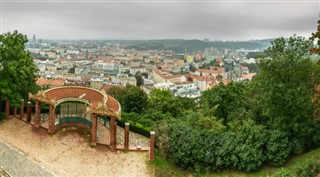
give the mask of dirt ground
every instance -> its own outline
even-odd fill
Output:
[[[152,176],[147,166],[148,156],[148,152],[133,152],[111,151],[106,146],[99,145],[93,148],[89,146],[89,137],[82,131],[74,129],[62,130],[53,135],[48,135],[47,130],[41,128],[37,129],[26,123],[16,119],[7,120],[0,122],[0,139],[23,152],[29,157],[42,165],[59,176],[91,176],[125,177],[129,176],[131,177],[138,176],[136,177]]]

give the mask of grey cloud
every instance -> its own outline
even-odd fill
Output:
[[[85,2],[44,2],[39,3],[25,2],[5,2],[3,4],[3,22],[2,27],[4,31],[11,31],[16,29],[30,36],[34,34],[42,38],[97,39],[106,39],[119,38],[126,39],[173,38],[200,38],[208,37],[214,40],[250,39],[257,38],[286,36],[294,34],[292,33],[309,34],[315,30],[319,12],[319,2],[285,2],[273,3],[256,1],[234,2],[171,2],[163,3],[158,1],[149,3],[137,2],[97,2],[93,3]]]

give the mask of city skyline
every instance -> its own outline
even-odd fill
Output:
[[[27,0],[11,1],[1,0],[1,32],[3,33],[15,30],[27,35],[29,39],[35,34],[37,38],[46,39],[66,39],[73,40],[80,39],[105,40],[120,39],[124,40],[165,39],[202,39],[207,38],[211,40],[245,40],[287,37],[295,34],[310,38],[312,32],[316,32],[316,26],[319,16],[320,1],[265,1],[261,0],[249,1],[160,1],[153,0],[145,1],[125,0],[127,1],[73,1],[69,0],[59,1],[33,1]]]

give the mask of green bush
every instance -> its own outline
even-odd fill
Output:
[[[169,137],[169,146],[170,148],[169,153],[169,157],[173,163],[183,168],[183,169],[194,168],[198,161],[195,160],[195,155],[196,155],[195,151],[200,150],[195,148],[195,145],[199,143],[202,139],[200,139],[200,137],[197,131],[196,131],[191,127],[185,124],[178,124],[174,126],[172,126],[172,131],[170,131]]]
[[[253,120],[248,119],[244,121],[235,121],[231,122],[230,126],[232,131],[236,134],[236,138],[237,140],[233,146],[236,148],[230,153],[234,156],[238,158],[238,162],[234,162],[233,166],[240,170],[248,172],[255,171],[261,168],[265,159],[264,148],[266,135],[266,131],[264,126],[256,124]]]
[[[150,137],[150,134],[151,128],[147,127],[145,127],[141,124],[134,122],[130,121],[126,121],[118,120],[117,122],[117,126],[118,124],[119,126],[124,128],[125,126],[125,122],[126,122],[130,123],[129,130],[130,128],[130,131],[137,133],[146,137]]]
[[[279,130],[268,130],[266,136],[267,134],[267,138],[265,150],[266,160],[269,165],[274,166],[278,166],[276,167],[283,165],[287,160],[290,153],[289,140],[286,134],[283,132]]]
[[[4,120],[5,118],[5,112],[0,112],[0,121]]]

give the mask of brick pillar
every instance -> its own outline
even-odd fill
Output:
[[[149,160],[151,161],[155,160],[155,151],[154,147],[155,141],[155,131],[150,131],[150,143],[149,156]]]
[[[48,132],[51,133],[52,133],[54,129],[55,117],[55,109],[53,105],[49,104],[49,127]]]
[[[92,146],[96,146],[97,138],[97,116],[96,114],[92,114],[92,120],[91,135],[91,141],[90,145]]]
[[[9,120],[10,116],[10,101],[8,100],[6,100],[6,116],[5,114],[6,120]]]
[[[34,126],[37,128],[39,128],[41,123],[41,102],[37,100],[36,99],[35,106],[35,115]]]
[[[14,117],[17,117],[17,106],[15,106],[14,109]]]
[[[124,139],[124,149],[128,150],[129,146],[129,123],[125,123]]]
[[[27,122],[31,122],[31,114],[32,110],[31,103],[29,100],[27,103]]]
[[[115,140],[116,142],[115,137],[115,133],[116,135],[115,128],[115,117],[111,117],[110,126],[110,148],[113,149],[115,148]]]
[[[20,115],[20,119],[23,119],[24,117],[24,99],[22,99],[21,102]]]

